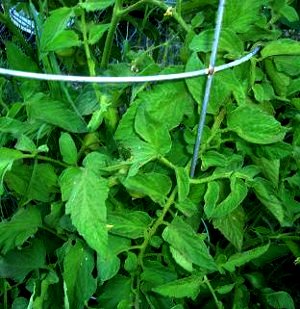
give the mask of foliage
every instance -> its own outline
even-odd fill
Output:
[[[217,73],[213,84],[196,174],[192,180],[188,175],[206,77],[164,83],[109,85],[90,85],[1,77],[0,154],[0,192],[1,196],[0,249],[0,308],[177,308],[296,308],[300,306],[299,280],[294,279],[299,272],[300,242],[299,233],[300,204],[299,200],[300,124],[300,42],[285,35],[290,30],[297,31],[299,1],[246,0],[227,0],[217,63],[222,64],[246,54],[253,45],[261,45],[260,55],[241,65]],[[181,72],[208,67],[218,1],[194,0],[181,1],[139,0],[66,1],[24,1],[16,6],[35,21],[35,33],[28,42],[9,18],[8,10],[16,1],[6,1],[0,19],[11,33],[6,43],[5,63],[11,69],[58,74],[126,76]]]

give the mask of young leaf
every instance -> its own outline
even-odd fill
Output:
[[[93,276],[92,273],[94,266],[94,262],[93,253],[87,248],[79,241],[74,244],[70,241],[64,245],[65,249],[65,254],[63,262],[63,278],[66,285],[66,290],[69,304],[70,308],[74,308],[79,309],[83,307],[85,302],[92,296],[96,289],[96,281]]]
[[[30,118],[40,120],[46,123],[56,126],[60,127],[68,131],[75,133],[83,133],[88,131],[85,124],[81,117],[73,110],[72,110],[68,104],[62,101],[54,99],[41,93],[39,93],[30,98],[26,103],[26,107]]]
[[[111,24],[103,24],[95,25],[97,24],[93,24],[89,26],[88,31],[88,41],[90,45],[96,44],[102,37],[107,30],[109,29],[110,25]]]
[[[7,222],[3,221],[0,224],[0,248],[2,253],[5,254],[10,250],[14,248],[22,245],[27,239],[35,234],[40,226],[42,225],[40,212],[37,208],[33,207],[29,207],[27,208],[22,208],[17,211],[11,219],[11,220]]]
[[[269,244],[259,247],[243,252],[232,255],[227,262],[226,262],[221,266],[230,272],[234,272],[236,267],[239,267],[257,258],[267,252],[268,248],[269,248]]]
[[[108,215],[107,223],[112,226],[110,232],[117,235],[129,238],[136,239],[144,236],[146,230],[151,222],[151,218],[146,212],[136,211],[126,212],[115,212]]]
[[[102,1],[96,0],[87,0],[83,3],[80,3],[80,6],[86,10],[88,11],[92,11],[103,10],[110,6],[114,4],[115,0],[100,0]]]
[[[74,31],[70,30],[66,30],[68,23],[73,16],[74,16],[74,12],[72,8],[62,7],[54,11],[52,11],[51,15],[47,18],[44,24],[40,43],[40,47],[42,52],[48,52],[80,45],[81,43],[79,40],[78,36]]]
[[[183,202],[187,197],[189,193],[190,186],[189,185],[189,177],[188,173],[186,169],[182,167],[176,167],[175,171],[176,173],[176,177],[178,189],[178,199],[179,203]]]
[[[65,162],[72,165],[76,165],[77,161],[77,149],[75,144],[70,134],[68,133],[62,133],[59,139],[59,145],[60,151],[64,161]]]
[[[36,270],[45,266],[46,250],[44,246],[41,241],[37,240],[32,243],[32,245],[21,250],[15,249],[10,251],[5,255],[0,257],[0,278],[9,278],[21,282],[24,280],[28,273],[34,270]]]
[[[105,202],[107,198],[109,189],[106,180],[98,176],[91,170],[83,167],[78,174],[71,180],[66,177],[61,181],[67,181],[67,183],[73,182],[73,187],[67,203],[66,204],[66,213],[71,215],[72,222],[78,231],[92,248],[97,251],[98,254],[106,254],[107,248],[106,206]],[[72,177],[74,175],[67,175]]]
[[[128,252],[127,257],[124,264],[124,268],[127,272],[132,273],[134,273],[136,270],[138,266],[138,262],[137,255],[131,252]]]
[[[244,105],[236,108],[233,112],[229,113],[227,121],[229,129],[237,133],[240,137],[249,142],[259,144],[268,144],[277,142],[282,141],[286,133],[286,129],[282,127],[280,123],[272,116],[263,111],[258,107],[254,105]]]
[[[203,284],[203,277],[194,275],[189,277],[188,277],[169,282],[159,286],[152,289],[152,291],[167,297],[182,298],[187,297],[192,298],[196,298],[200,291],[200,288]]]
[[[18,139],[17,143],[15,147],[17,149],[21,151],[33,153],[34,152],[37,150],[36,146],[32,140],[28,137],[27,136],[22,134]]]
[[[128,177],[122,182],[125,187],[134,194],[141,196],[146,195],[150,197],[153,201],[163,205],[171,188],[172,183],[169,177],[165,175],[158,173],[152,172],[150,173],[138,174],[132,177]]]
[[[216,266],[214,261],[207,248],[204,242],[194,231],[191,226],[186,223],[179,217],[175,217],[171,224],[166,227],[162,235],[165,241],[167,242],[175,249],[188,261],[199,266],[204,270],[209,271],[216,270]]]

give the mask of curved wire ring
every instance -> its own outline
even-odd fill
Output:
[[[151,82],[172,80],[185,79],[210,74],[211,70],[215,73],[240,64],[247,61],[255,55],[256,55],[260,48],[256,47],[249,53],[243,57],[232,62],[211,68],[187,72],[172,74],[168,74],[149,76],[123,76],[119,77],[103,76],[84,76],[64,75],[41,73],[27,72],[8,69],[0,68],[0,75],[2,75],[40,80],[57,81],[73,82],[96,83],[136,83]]]

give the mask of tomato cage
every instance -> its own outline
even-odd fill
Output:
[[[0,68],[0,75],[41,80],[83,83],[94,83],[111,84],[124,83],[128,84],[135,83],[170,81],[181,79],[186,79],[206,75],[207,79],[201,110],[191,166],[190,173],[190,177],[193,178],[199,155],[199,152],[210,94],[213,78],[216,73],[239,65],[255,56],[260,49],[257,45],[246,55],[239,59],[217,66],[216,65],[216,60],[225,6],[225,0],[220,0],[219,2],[213,41],[211,51],[209,67],[204,69],[186,72],[171,74],[147,75],[143,76],[136,74],[129,76],[80,76],[27,72]],[[29,40],[36,35],[37,28],[35,19],[37,19],[38,13],[31,5],[31,12],[25,12],[21,3],[9,9],[8,14],[10,20],[18,29],[22,31],[26,39]],[[124,49],[127,42],[133,45],[138,42],[137,30],[127,22],[119,24],[118,34],[115,38],[116,45]],[[160,4],[160,8],[165,9],[164,17],[176,17],[176,12],[175,8],[176,4],[176,0],[167,0]],[[141,49],[147,45],[151,45],[153,41],[141,37],[137,50]],[[6,31],[3,24],[0,29],[1,40],[5,39]],[[162,22],[157,22],[158,31],[166,35],[166,29],[161,27]],[[67,23],[67,28],[71,28],[75,21],[71,18]],[[175,37],[175,48],[177,51],[183,46],[177,45]],[[101,10],[95,18],[101,19]],[[132,73],[138,73],[138,69],[132,68]],[[5,10],[5,5],[1,8]]]

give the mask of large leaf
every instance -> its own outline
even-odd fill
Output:
[[[214,228],[218,229],[225,237],[226,239],[236,247],[236,249],[240,251],[242,249],[244,233],[244,229],[246,218],[245,212],[241,206],[240,206],[227,215],[223,217],[216,219],[212,220]]]
[[[74,31],[70,30],[65,30],[70,20],[74,16],[74,12],[72,8],[62,7],[52,12],[50,16],[46,20],[44,24],[41,38],[40,47],[42,52],[53,51],[61,49],[80,45],[80,42],[78,36]]]
[[[230,183],[230,187],[231,191],[227,197],[221,202],[216,206],[210,205],[209,206],[204,208],[206,214],[209,219],[212,218],[221,218],[228,215],[240,205],[247,195],[248,190],[243,180],[233,177],[232,176]]]
[[[59,127],[71,132],[78,133],[82,133],[87,131],[86,125],[80,116],[70,107],[68,103],[52,98],[41,93],[38,93],[32,97],[26,102],[26,106],[29,117],[33,119],[37,119],[49,124]]]
[[[166,227],[162,235],[165,241],[169,243],[171,247],[178,251],[185,259],[207,271],[216,270],[216,266],[212,257],[209,253],[208,249],[203,241],[200,236],[195,233],[191,226],[184,222],[180,217],[176,217],[171,224]]]
[[[188,277],[169,282],[154,288],[151,290],[157,293],[167,297],[182,298],[187,297],[194,298],[199,294],[201,285],[203,285],[203,276],[200,276],[195,275]]]
[[[39,164],[33,166],[29,166],[26,164],[22,164],[18,162],[12,166],[12,170],[6,173],[5,180],[6,183],[10,189],[16,192],[20,195],[26,197],[27,201],[34,200],[45,202],[53,201],[53,196],[57,191],[56,184],[57,186],[57,177],[53,166],[47,163]]]
[[[254,105],[243,105],[236,108],[233,112],[229,113],[227,121],[229,129],[237,133],[240,137],[249,142],[259,144],[268,144],[277,142],[282,141],[286,133],[286,129],[282,127],[280,123],[272,116],[263,111],[258,107]]]
[[[170,151],[171,147],[171,139],[167,128],[164,122],[160,122],[151,116],[146,109],[144,104],[141,104],[137,111],[135,123],[135,129],[140,136],[147,142],[151,144],[156,150],[158,154],[163,156]]]
[[[262,57],[265,58],[278,55],[300,55],[300,42],[294,41],[296,40],[286,39],[280,39],[268,43],[263,49],[261,52]]]
[[[0,248],[2,253],[5,254],[10,250],[14,248],[22,245],[28,238],[32,236],[37,232],[38,228],[42,224],[41,220],[41,216],[39,210],[33,207],[26,208],[22,208],[18,211],[15,214],[9,222],[3,221],[0,224]]]
[[[238,253],[235,254],[230,257],[227,262],[226,262],[221,266],[230,272],[234,272],[236,267],[239,267],[257,258],[267,252],[268,248],[269,248],[269,244],[263,246],[252,249],[244,252]]]
[[[96,289],[96,279],[93,277],[92,272],[94,268],[94,260],[92,252],[87,248],[78,240],[74,245],[70,240],[65,246],[65,254],[63,264],[63,277],[66,287],[68,302],[71,308],[78,309],[82,308],[87,300],[92,296]]]
[[[265,300],[269,306],[273,308],[280,309],[294,309],[295,305],[293,299],[290,294],[285,291],[278,291],[276,292],[269,288],[266,288],[262,290],[262,295]]]
[[[105,285],[101,288],[101,294],[98,299],[100,307],[106,309],[114,309],[118,308],[118,304],[122,301],[127,300],[132,301],[132,282],[131,278],[120,275],[118,275],[111,280]]]
[[[249,31],[249,27],[254,24],[261,19],[261,15],[260,10],[262,6],[268,2],[265,0],[249,0],[245,1],[235,0],[231,0],[226,3],[226,8],[224,13],[223,22],[224,27],[228,28],[235,32],[239,33],[243,33]]]
[[[121,264],[120,260],[117,255],[121,252],[126,251],[130,247],[131,243],[130,239],[127,238],[108,234],[108,245],[109,249],[106,254],[98,255],[97,260],[98,278],[101,283],[106,281],[114,277],[118,273]]]
[[[40,268],[45,267],[46,250],[44,246],[41,241],[36,240],[32,245],[21,250],[17,249],[11,250],[5,255],[0,257],[0,277],[5,278],[9,278],[21,282],[24,280],[28,273],[34,270],[38,270]]]
[[[273,187],[270,182],[264,179],[260,178],[256,178],[255,181],[252,186],[257,197],[261,202],[273,215],[279,222],[280,224],[284,225],[284,219],[285,215],[284,208],[283,204],[277,196],[275,192]]]
[[[169,177],[165,175],[158,173],[153,172],[149,173],[142,173],[138,174],[132,177],[128,177],[123,181],[123,185],[130,191],[135,194],[146,195],[150,197],[153,201],[158,203],[162,205],[165,201],[167,199],[167,195],[170,191],[172,183]]]
[[[218,49],[218,51],[223,51],[229,53],[230,57],[240,57],[243,52],[243,43],[240,39],[232,30],[228,29],[222,29]],[[192,51],[197,52],[204,52],[206,53],[211,51],[214,34],[214,30],[205,30],[194,36],[189,46]]]
[[[178,199],[179,203],[184,201],[187,197],[189,192],[190,187],[189,184],[189,177],[188,173],[186,169],[182,167],[176,167],[175,171],[176,173],[176,177],[178,189]]]
[[[100,254],[107,252],[107,238],[106,215],[106,207],[105,202],[108,195],[108,184],[106,180],[98,176],[91,170],[87,168],[81,168],[79,173],[73,178],[73,187],[67,203],[66,204],[66,213],[71,215],[71,218],[74,225],[90,246]],[[61,180],[70,183],[71,180],[67,177]]]
[[[136,211],[125,211],[121,212],[115,212],[108,215],[107,223],[111,225],[110,232],[117,235],[134,239],[144,237],[145,233],[151,222],[151,218],[146,212]]]

